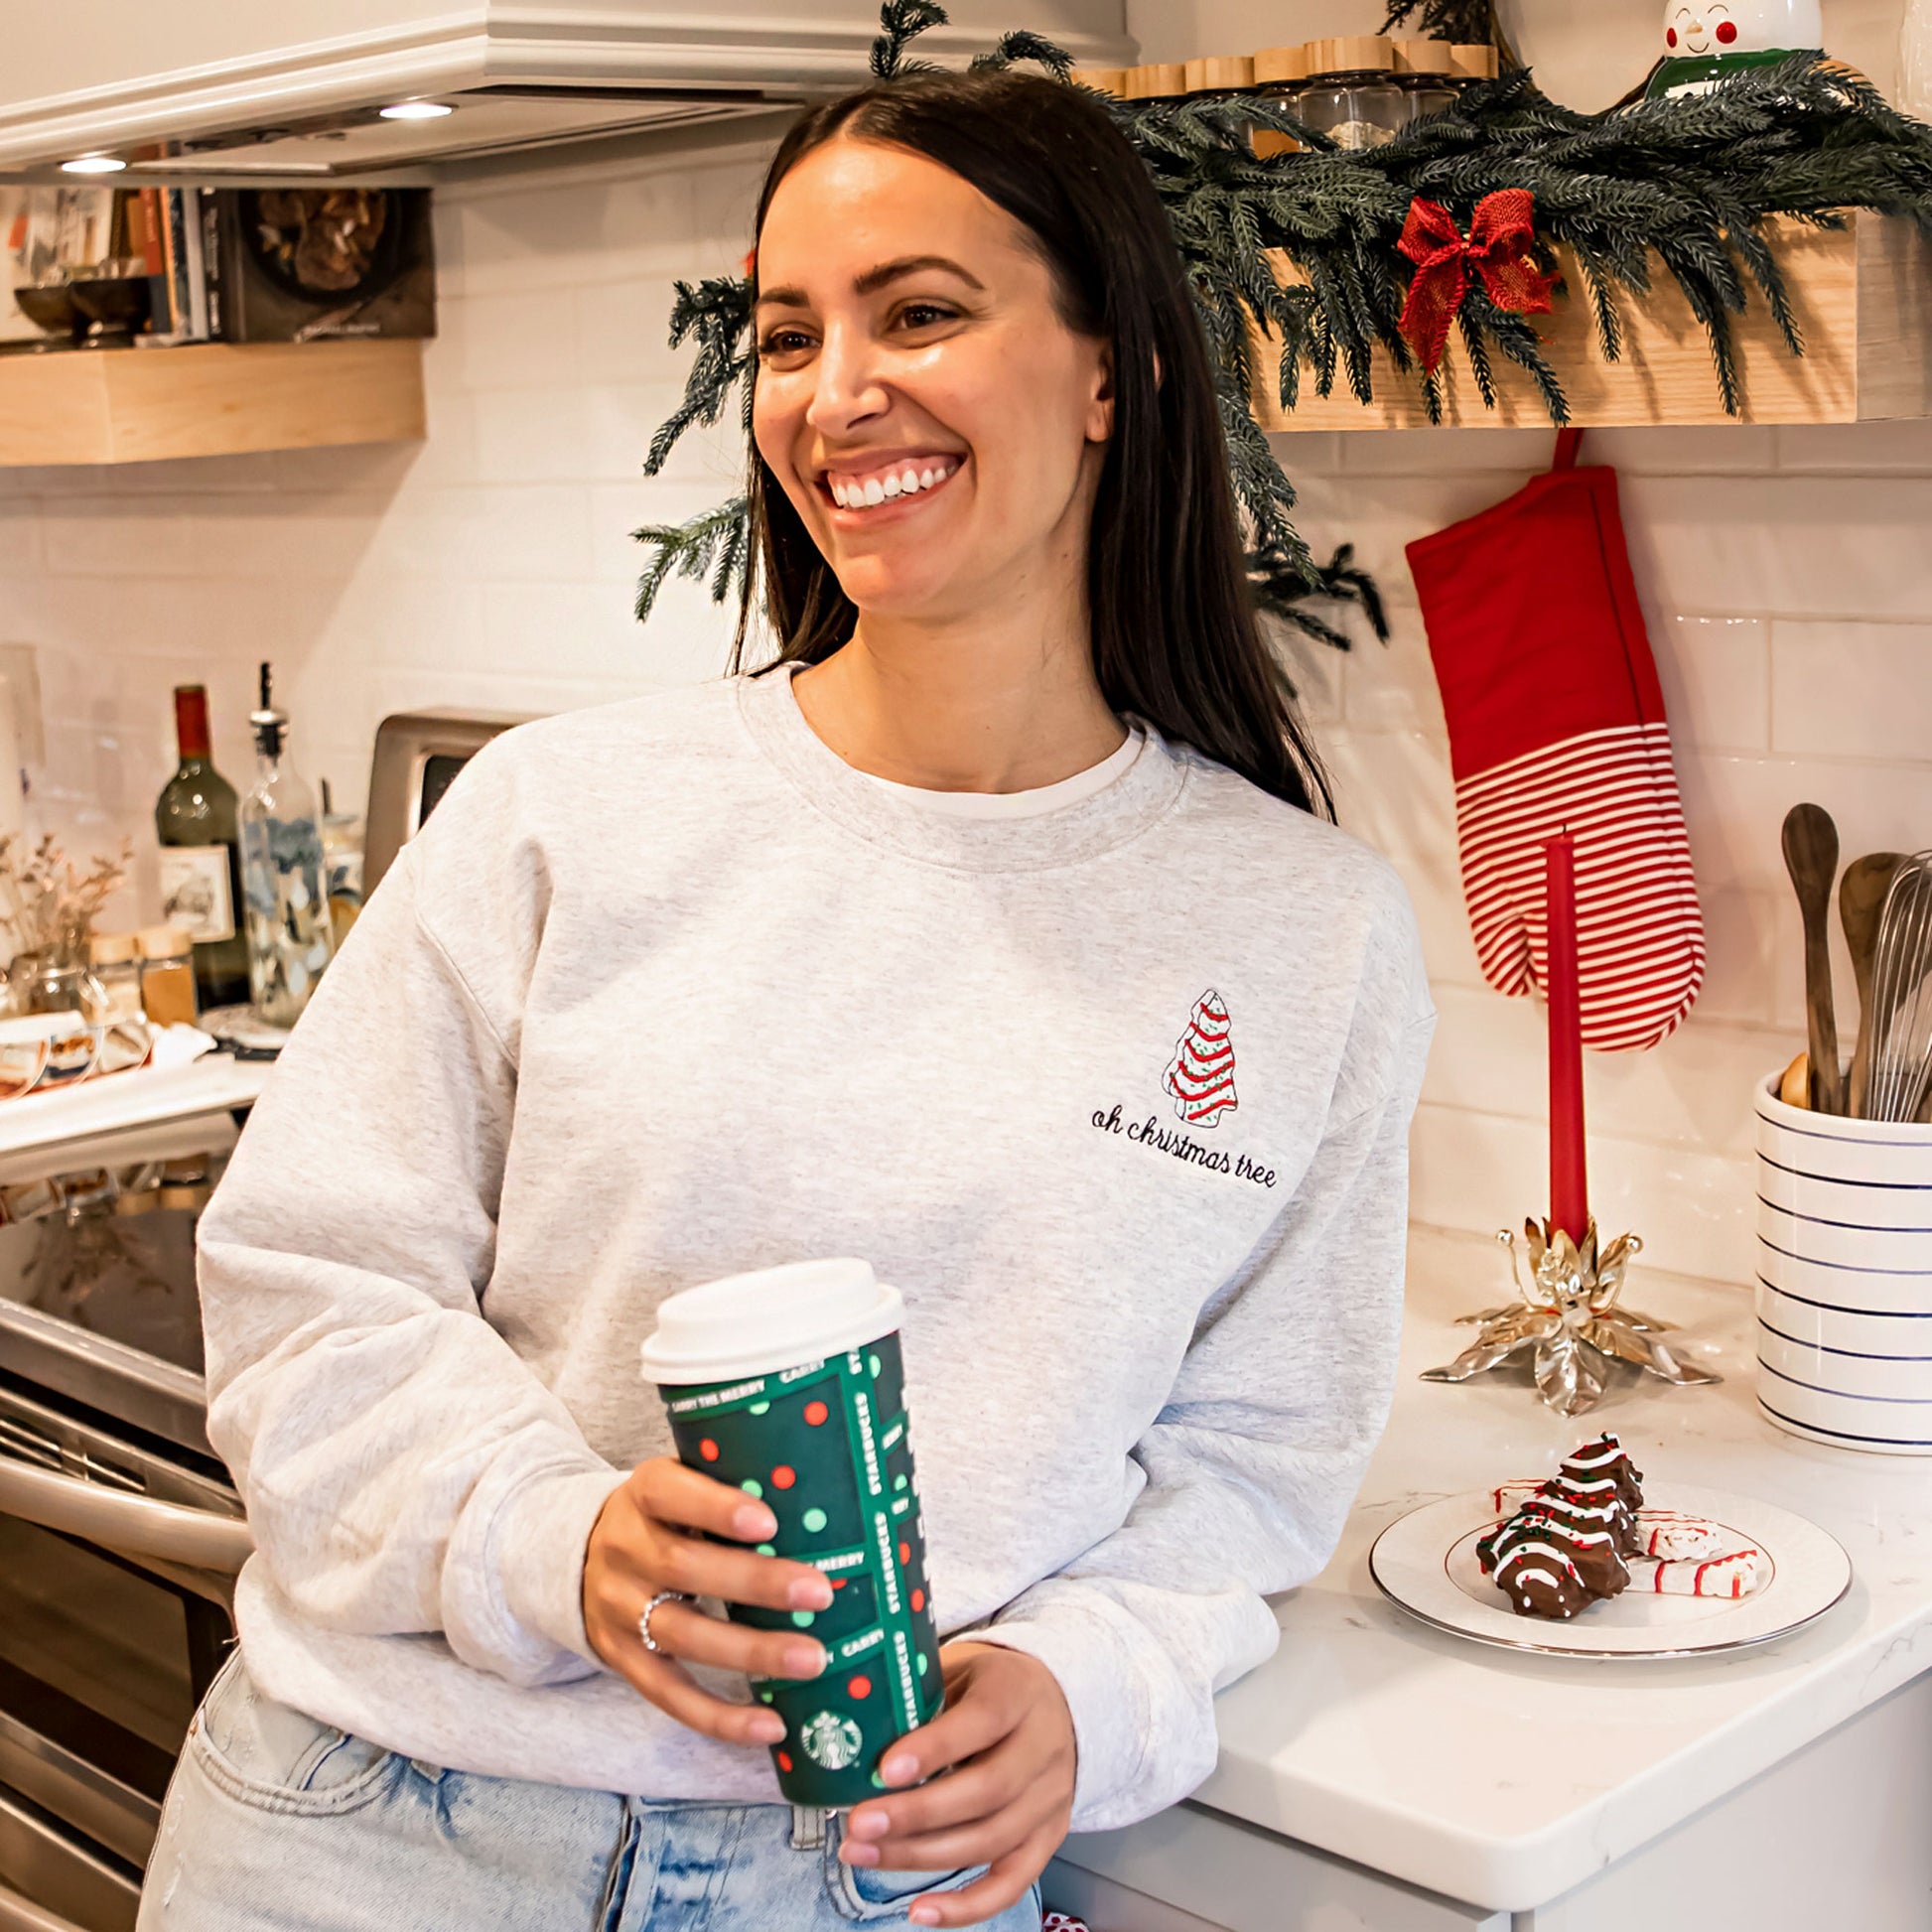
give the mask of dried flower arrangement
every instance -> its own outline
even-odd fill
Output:
[[[49,836],[31,848],[13,834],[0,835],[0,927],[11,940],[15,956],[74,954],[83,951],[100,907],[125,884],[133,850],[131,840],[123,840],[115,857],[95,856],[89,870],[82,872]]]

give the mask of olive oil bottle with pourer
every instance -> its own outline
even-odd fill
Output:
[[[256,779],[239,807],[248,962],[254,1011],[268,1025],[290,1029],[300,1017],[332,955],[332,941],[320,822],[314,795],[285,758],[288,715],[273,706],[270,664],[260,666],[260,707],[249,716],[257,750]]]
[[[202,1011],[246,1002],[250,996],[248,950],[240,919],[241,883],[236,792],[211,763],[207,702],[206,688],[198,684],[174,688],[179,768],[159,794],[155,814],[160,853],[162,922],[186,932],[193,941],[193,964],[198,1006]]]

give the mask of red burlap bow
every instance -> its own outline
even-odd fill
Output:
[[[1527,189],[1513,189],[1486,194],[1475,206],[1468,239],[1463,238],[1452,214],[1441,205],[1418,197],[1412,201],[1397,247],[1417,265],[1398,324],[1401,334],[1418,354],[1426,371],[1434,372],[1443,357],[1449,328],[1466,296],[1472,264],[1488,296],[1498,307],[1522,314],[1549,312],[1554,278],[1537,267],[1531,254],[1533,197]]]

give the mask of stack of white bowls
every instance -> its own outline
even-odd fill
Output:
[[[1791,1107],[1777,1098],[1774,1074],[1756,1095],[1759,1191],[1757,1321],[1759,1406],[1769,1420],[1790,1433],[1836,1447],[1884,1453],[1932,1455],[1932,1127],[1845,1118]]]

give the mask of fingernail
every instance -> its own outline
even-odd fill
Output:
[[[848,1863],[868,1867],[878,1865],[881,1853],[873,1846],[848,1840],[842,1845],[840,1856]]]
[[[849,1821],[849,1831],[854,1838],[865,1840],[884,1839],[890,1828],[890,1817],[882,1812],[854,1812]]]
[[[785,1722],[774,1713],[760,1713],[755,1717],[750,1727],[756,1741],[775,1744],[783,1739],[786,1730]]]
[[[890,1783],[898,1783],[908,1781],[917,1775],[917,1762],[913,1757],[901,1753],[888,1757],[881,1766],[881,1775]]]
[[[924,1925],[938,1926],[941,1922],[937,1909],[923,1904],[912,1907],[907,1917],[913,1922]]]
[[[784,1676],[795,1679],[810,1679],[822,1674],[826,1664],[826,1654],[822,1646],[815,1643],[802,1643],[787,1646],[783,1654]]]
[[[734,1529],[739,1536],[748,1539],[766,1539],[775,1533],[775,1519],[767,1507],[747,1503],[736,1510],[733,1520]]]
[[[830,1584],[821,1576],[795,1581],[788,1590],[788,1600],[794,1607],[818,1610],[829,1607],[833,1593]]]

